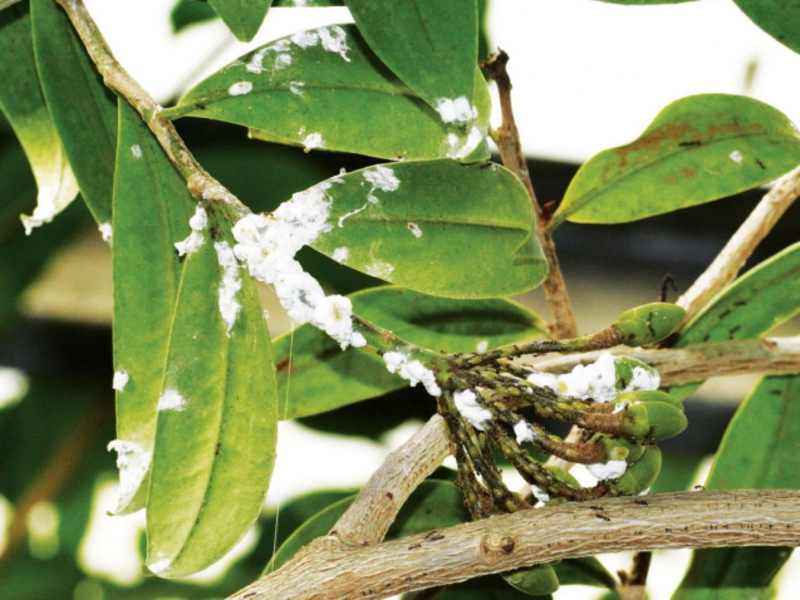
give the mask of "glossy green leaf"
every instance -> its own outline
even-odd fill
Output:
[[[38,186],[37,207],[32,216],[22,216],[27,231],[45,222],[49,222],[75,198],[78,192],[77,183],[67,160],[40,87],[34,56],[29,9],[27,4],[20,4],[0,12],[0,55],[4,56],[0,64],[0,108],[8,119],[28,158]]]
[[[713,298],[697,316],[684,327],[675,343],[675,347],[682,347],[695,343],[754,338],[764,334],[792,317],[800,310],[800,243],[793,245],[753,268]],[[684,398],[694,391],[700,384],[693,383],[671,388],[670,393],[680,399]]]
[[[170,20],[173,32],[178,33],[194,25],[214,20],[219,17],[214,10],[206,1],[198,0],[178,0],[170,12]]]
[[[347,5],[365,39],[381,60],[413,90],[431,106],[443,109],[442,116],[446,120],[448,106],[454,99],[463,98],[467,105],[471,104],[478,50],[478,15],[477,0],[451,0],[445,3],[430,2],[423,0],[384,0],[377,2],[370,0],[345,0]]]
[[[486,298],[522,293],[540,284],[546,275],[547,265],[533,232],[534,222],[530,200],[523,186],[511,172],[497,165],[463,165],[448,159],[427,161],[410,161],[367,168],[334,178],[322,184],[326,197],[330,199],[329,230],[318,237],[312,247],[350,267],[386,281],[428,294],[456,298]]]
[[[50,0],[30,0],[34,48],[41,87],[54,123],[84,199],[96,221],[101,224],[110,223],[113,191],[114,166],[116,149],[117,111],[116,96],[106,88],[62,8]]]
[[[182,269],[174,244],[186,237],[189,220],[195,211],[194,202],[183,181],[136,112],[126,103],[120,103],[120,124],[113,208],[114,352],[115,371],[126,374],[129,379],[122,389],[116,392],[117,438],[137,444],[145,455],[152,456],[156,425],[156,407],[161,389],[174,308]],[[116,513],[125,514],[143,508],[146,500],[149,476],[122,486]]]
[[[565,560],[555,563],[553,566],[561,585],[585,585],[601,587],[605,587],[611,590],[615,590],[617,583],[616,579],[596,557],[588,556],[583,558]]]
[[[796,52],[800,52],[800,5],[796,2],[789,0],[734,0],[738,7],[760,28],[778,41]]]
[[[264,140],[368,155],[387,159],[452,157],[468,161],[486,160],[489,156],[485,141],[490,109],[488,89],[473,63],[472,72],[477,119],[467,127],[457,123],[445,124],[437,113],[379,62],[353,25],[343,25],[306,31],[275,41],[242,57],[203,81],[185,95],[177,106],[163,113],[170,118],[189,116],[227,121],[251,128],[253,136]]]
[[[627,145],[603,151],[584,164],[573,179],[556,214],[555,224],[567,219],[575,222],[594,223],[623,223],[712,201],[767,183],[800,164],[800,135],[785,115],[763,102],[741,96],[718,94],[702,94],[677,100],[662,111],[638,139]]]
[[[543,320],[523,307],[504,299],[476,300],[458,300],[435,298],[395,286],[367,290],[350,295],[354,313],[416,345],[446,352],[475,352],[479,346],[489,349],[513,342],[540,336],[545,330]],[[315,327],[306,324],[276,340],[274,347],[280,398],[284,398],[288,387],[289,398],[282,418],[291,419],[322,413],[404,387],[408,383],[387,370],[382,359],[375,355],[356,350],[341,351],[337,342]]]
[[[706,489],[800,489],[800,455],[797,451],[797,440],[800,435],[800,375],[764,377],[740,407],[726,432],[705,485]],[[791,554],[791,548],[769,547],[709,549],[695,551],[688,573],[673,598],[677,600],[754,599],[768,597],[770,585],[775,575]]]
[[[241,41],[250,41],[257,33],[270,7],[272,0],[207,0],[236,38]]]
[[[269,338],[254,282],[232,258],[230,226],[214,212],[209,212],[209,229],[201,233],[205,242],[185,260],[172,327],[161,396],[159,400],[156,435],[147,508],[148,567],[162,577],[181,577],[205,568],[226,554],[257,519],[266,493],[274,461],[276,437],[277,401]],[[240,304],[239,313],[222,310],[226,297]]]
[[[463,495],[453,483],[447,481],[429,480],[421,483],[403,506],[386,535],[385,540],[390,540],[425,533],[432,530],[456,525],[469,521],[470,517],[463,503]],[[296,554],[298,550],[314,539],[327,534],[357,496],[354,495],[336,502],[317,514],[295,531],[277,551],[264,573],[270,572],[278,568]]]
[[[607,3],[625,5],[651,5],[674,4],[698,1],[696,0],[598,0]]]

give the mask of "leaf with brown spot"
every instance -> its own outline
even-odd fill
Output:
[[[551,229],[565,220],[588,223],[619,223],[632,221],[719,199],[767,183],[795,167],[800,161],[800,134],[785,115],[767,104],[741,96],[721,94],[703,94],[680,99],[665,108],[639,138],[627,145],[602,151],[584,164],[572,181],[552,222]]]

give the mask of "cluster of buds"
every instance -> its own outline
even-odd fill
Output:
[[[540,501],[546,504],[608,496],[641,494],[654,482],[661,467],[661,453],[655,443],[678,434],[688,426],[681,402],[659,389],[659,375],[654,369],[636,359],[604,353],[594,362],[576,367],[572,372],[560,375],[541,373],[521,362],[520,358],[555,352],[568,353],[604,349],[620,344],[635,346],[653,343],[670,335],[683,319],[683,310],[673,304],[655,303],[623,313],[614,325],[596,334],[571,340],[538,342],[508,346],[482,354],[452,356],[446,379],[437,400],[439,413],[445,418],[458,468],[458,481],[474,519],[531,507]],[[538,460],[528,449],[586,466],[598,481],[593,487],[583,487],[564,469]],[[511,491],[505,485],[494,455],[498,450],[531,487],[528,498]],[[542,423],[546,419],[562,420],[580,428],[581,436],[577,441],[567,441],[548,431]]]

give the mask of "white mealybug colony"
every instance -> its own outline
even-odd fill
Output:
[[[469,101],[464,95],[456,99],[444,98],[438,99],[436,109],[444,123],[468,123],[474,121],[478,115],[477,109],[471,105]]]
[[[339,247],[334,250],[332,256],[333,260],[338,261],[336,262],[342,263],[348,259],[349,255],[349,249],[346,247]]]
[[[485,431],[484,425],[492,420],[491,412],[479,405],[477,401],[477,396],[474,391],[470,389],[458,392],[455,392],[453,396],[454,402],[457,409],[463,418],[467,420],[476,430]]]
[[[421,382],[431,396],[437,397],[441,395],[441,390],[436,381],[435,375],[433,371],[424,366],[420,361],[410,359],[409,354],[399,349],[397,350],[384,353],[383,358],[389,371],[393,373],[397,373],[409,382],[412,387]]]
[[[332,200],[328,193],[332,182],[323,182],[307,190],[295,194],[269,215],[246,215],[233,226],[233,234],[237,243],[233,249],[235,256],[247,264],[250,274],[257,279],[273,286],[280,302],[295,324],[310,323],[331,335],[344,349],[351,345],[358,347],[367,345],[364,336],[353,329],[351,300],[342,296],[326,296],[319,282],[306,272],[294,257],[303,246],[311,244],[322,234],[331,230],[329,219]]]
[[[186,256],[190,255],[199,249],[206,240],[202,232],[206,229],[208,222],[207,213],[202,207],[198,205],[194,214],[189,221],[191,232],[187,238],[174,244],[175,248],[178,250],[179,256]]]
[[[618,389],[617,384],[616,363],[618,359],[609,353],[603,352],[595,362],[587,365],[578,365],[569,373],[559,375],[537,372],[530,374],[527,378],[528,382],[541,387],[548,388],[560,396],[581,399],[592,399],[598,402],[609,402],[615,398],[621,393],[639,390],[657,390],[660,384],[660,376],[655,370],[642,367],[635,367],[630,381],[624,389]]]
[[[98,230],[102,237],[103,241],[111,245],[113,241],[113,231],[111,223],[106,222],[98,225]]]
[[[240,303],[236,300],[236,296],[243,286],[239,273],[239,265],[234,254],[233,250],[227,242],[222,241],[214,244],[222,274],[222,278],[218,291],[220,313],[227,328],[227,335],[230,336],[237,317],[242,308]]]
[[[116,451],[118,456],[116,461],[120,476],[120,481],[118,495],[118,507],[122,508],[129,503],[135,494],[149,469],[152,458],[151,453],[147,452],[138,444],[132,441],[116,439],[110,442],[107,447],[108,451]]]
[[[324,147],[324,142],[321,134],[317,132],[307,135],[301,142],[305,150],[309,151],[313,149],[320,148]]]
[[[633,367],[630,379],[624,387],[620,387],[617,378],[616,364],[620,359],[604,351],[594,363],[576,366],[570,373],[559,375],[537,372],[530,374],[527,378],[528,382],[551,390],[560,396],[578,399],[592,399],[598,402],[611,402],[621,393],[642,390],[657,390],[660,384],[660,375],[653,369],[642,366]],[[599,480],[616,479],[625,473],[627,466],[626,460],[609,460],[608,462],[586,465],[589,472]],[[619,412],[627,408],[626,403],[620,403],[613,412]]]
[[[230,96],[236,96],[245,95],[252,91],[253,87],[253,83],[248,81],[241,81],[233,84],[229,87],[228,92]]]
[[[142,155],[142,150],[140,146],[137,144],[133,145],[132,145],[130,149],[133,156],[137,159],[141,159],[143,154]]]
[[[741,152],[737,150],[732,151],[729,156],[730,159],[740,165],[743,159],[743,156]]]
[[[126,370],[120,369],[114,372],[112,383],[112,389],[119,392],[123,392],[126,386],[130,379],[130,377]]]

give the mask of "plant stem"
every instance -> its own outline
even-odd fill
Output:
[[[677,304],[687,310],[683,323],[687,323],[695,314],[707,304],[709,300],[733,280],[757,246],[772,229],[779,219],[800,194],[800,166],[780,178],[771,190],[766,194],[707,269],[678,300]]]
[[[657,370],[661,376],[661,385],[665,386],[704,381],[710,377],[757,373],[770,374],[787,374],[800,372],[800,336],[795,337],[751,339],[695,344],[678,349],[637,349],[619,348],[610,352],[615,355],[636,358]],[[536,364],[536,369],[554,373],[566,373],[579,364],[588,364],[596,360],[600,353],[595,352],[576,356],[557,357]]]
[[[725,491],[685,492],[648,496],[646,500],[631,497],[609,498],[522,511],[438,530],[436,536],[419,535],[377,545],[357,548],[340,542],[334,535],[328,535],[309,544],[280,569],[232,595],[230,600],[320,600],[368,597],[375,600],[411,591],[459,582],[476,577],[540,563],[601,553],[649,549],[750,546],[800,546],[800,491],[791,490]]]
[[[148,126],[171,161],[186,180],[190,193],[198,199],[216,203],[222,208],[229,207],[234,213],[229,217],[238,218],[250,212],[238,199],[207,172],[194,157],[187,147],[171,122],[160,114],[162,109],[142,86],[130,76],[113,55],[102,34],[86,8],[82,0],[55,0],[63,7],[107,87],[122,96],[137,111]]]
[[[379,543],[408,497],[425,478],[437,468],[450,451],[450,447],[442,417],[436,414],[399,448],[390,454],[381,466],[372,476],[345,513],[334,526],[333,531],[342,542],[356,546],[367,546]]]
[[[497,86],[503,123],[495,130],[495,138],[503,165],[518,177],[528,192],[532,202],[536,216],[536,234],[544,252],[549,268],[548,274],[542,285],[553,319],[552,332],[554,339],[574,338],[579,335],[565,281],[562,274],[552,238],[547,231],[549,215],[538,203],[522,149],[519,134],[514,117],[511,100],[512,84],[506,68],[509,58],[508,54],[501,50],[492,56],[484,65]]]

